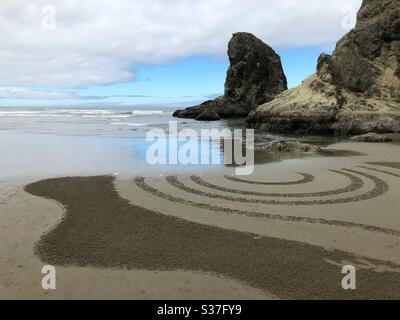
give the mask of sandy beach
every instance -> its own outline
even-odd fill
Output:
[[[234,177],[232,168],[222,168],[215,172],[197,172],[168,175],[102,176],[37,179],[5,179],[1,181],[0,214],[1,225],[0,298],[11,299],[210,299],[400,299],[400,220],[398,216],[400,183],[400,152],[398,144],[380,144],[343,142],[329,146],[329,149],[356,151],[359,155],[336,157],[312,157],[289,160],[257,166],[254,175],[247,177]],[[41,287],[41,267],[46,264],[57,266],[57,291],[44,291]],[[357,268],[357,290],[346,291],[341,288],[342,266],[351,264]]]
[[[126,300],[134,302],[134,312],[144,311],[152,316],[191,317],[225,315],[257,319],[250,314],[270,311],[264,301],[275,301],[358,300],[400,300],[400,0],[262,1],[205,0],[201,2],[146,0],[110,2],[106,0],[31,2],[5,0],[0,2],[0,71],[0,300]]]

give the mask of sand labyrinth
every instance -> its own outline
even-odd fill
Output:
[[[40,181],[26,186],[26,191],[34,195],[58,201],[65,206],[65,215],[58,225],[54,226],[35,246],[35,252],[46,264],[69,266],[167,271],[172,270],[186,270],[210,273],[237,280],[281,298],[294,299],[400,299],[400,275],[398,266],[373,259],[367,259],[369,265],[384,267],[379,272],[372,268],[362,268],[357,271],[357,291],[346,291],[342,289],[341,263],[345,261],[356,261],[362,257],[339,250],[327,250],[319,246],[249,233],[196,223],[159,213],[136,205],[121,197],[116,190],[113,177],[101,176],[51,179]],[[399,235],[398,231],[363,225],[317,219],[272,215],[213,205],[208,192],[196,193],[204,202],[197,202],[185,198],[185,194],[192,195],[192,188],[181,190],[181,183],[176,183],[177,177],[170,177],[164,183],[171,186],[171,194],[157,189],[147,183],[143,177],[135,179],[136,184],[146,192],[166,200],[193,206],[203,206],[210,210],[241,214],[262,216],[266,218],[316,223],[337,224]],[[332,190],[332,201],[363,201],[381,196],[390,189],[388,183],[377,177],[358,170],[339,170],[348,183],[337,190]],[[342,196],[349,189],[362,194],[358,196]],[[321,205],[323,202],[311,202],[306,205]],[[289,198],[298,196],[298,193],[284,195]],[[367,184],[368,188],[364,191],[359,188]],[[380,170],[378,165],[368,164],[374,168]],[[221,191],[210,188],[216,194]],[[239,202],[231,202],[240,205],[240,198],[236,198]]]
[[[359,166],[357,170],[352,169],[328,170],[348,180],[347,184],[337,188],[325,191],[306,193],[302,192],[292,193],[277,193],[243,190],[241,185],[256,185],[259,190],[266,186],[300,186],[313,183],[317,178],[307,173],[299,173],[303,179],[286,182],[270,182],[250,180],[225,175],[221,178],[234,183],[235,188],[209,182],[200,176],[190,176],[190,184],[175,176],[169,176],[164,179],[172,188],[165,188],[165,186],[158,186],[153,183],[148,183],[144,177],[136,177],[134,183],[141,189],[146,192],[165,200],[198,208],[224,213],[244,215],[252,217],[261,217],[274,220],[321,224],[359,228],[365,230],[380,232],[393,235],[400,236],[400,231],[391,229],[343,221],[273,214],[238,208],[227,207],[211,203],[211,200],[222,200],[243,205],[252,204],[282,206],[307,206],[345,204],[369,200],[385,195],[390,189],[389,183],[381,178],[370,173],[377,172],[400,178],[400,174],[378,168],[383,166],[400,169],[400,163],[398,167],[392,163],[368,163],[376,167]],[[373,187],[364,188],[367,184]],[[278,198],[286,198],[284,201]]]

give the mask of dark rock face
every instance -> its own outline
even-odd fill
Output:
[[[374,133],[370,133],[366,134],[352,137],[352,139],[351,140],[359,142],[374,142],[378,143],[383,142],[389,142],[393,141],[391,137]]]
[[[227,73],[224,96],[212,101],[207,101],[199,106],[177,111],[173,116],[184,118],[196,118],[207,109],[214,110],[221,118],[238,117],[245,117],[252,111],[262,104],[270,101],[278,94],[287,89],[287,81],[284,74],[280,58],[274,51],[274,50],[250,33],[235,33],[228,46],[228,54],[230,62],[230,66]]]
[[[237,33],[233,37],[229,44],[228,53],[230,64],[225,85],[226,113],[228,114],[233,112],[235,115],[246,116],[257,107],[262,104],[270,101],[278,94],[287,89],[287,81],[284,74],[280,58],[274,51],[274,50],[253,35],[246,33]]]
[[[270,146],[265,149],[269,151],[276,153],[324,153],[323,149],[317,146],[309,144],[298,142],[300,141],[274,141]]]
[[[203,113],[208,110],[212,110],[213,111],[221,109],[225,104],[225,98],[221,97],[214,100],[207,101],[198,106],[192,107],[182,110],[178,110],[174,112],[173,116],[175,117],[182,118],[195,119],[201,115]]]
[[[196,116],[195,120],[200,121],[217,121],[221,119],[220,116],[213,110],[211,109],[207,109],[197,117]]]
[[[332,55],[323,54],[318,58],[317,73],[304,81],[300,87],[287,91],[279,95],[272,101],[259,107],[256,112],[251,113],[247,120],[248,126],[275,132],[292,132],[327,134],[354,134],[400,132],[400,0],[364,0],[358,15],[356,28],[351,31],[338,42],[335,50]]]
[[[337,86],[343,87],[355,92],[362,93],[368,97],[375,97],[381,99],[394,99],[400,101],[400,88],[394,88],[393,83],[382,78],[390,73],[391,78],[398,72],[400,64],[400,0],[364,0],[363,4],[358,14],[358,19],[356,27],[338,42],[335,50],[332,56],[326,55],[322,55],[318,64],[318,68],[317,72],[321,79]]]

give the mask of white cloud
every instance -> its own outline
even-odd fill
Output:
[[[70,92],[66,92],[47,90],[40,90],[30,89],[18,87],[0,87],[0,98],[8,98],[15,99],[13,98],[22,99],[49,99],[47,100],[56,99],[76,99],[80,97],[74,93]]]
[[[32,85],[62,87],[77,87],[98,84],[110,84],[134,79],[133,65],[143,63],[156,64],[196,54],[224,55],[232,33],[239,31],[251,31],[274,48],[312,46],[331,47],[347,30],[343,30],[342,23],[349,5],[358,10],[362,0],[201,0],[84,0],[1,0],[0,5],[0,86]],[[43,7],[50,4],[56,7],[56,29],[45,31],[42,26],[44,17],[42,11]]]
[[[21,87],[11,86],[7,86],[5,87],[0,87],[0,99],[44,99],[51,100],[55,99],[82,100],[97,100],[116,99],[120,98],[127,99],[150,98],[152,96],[140,95],[81,95],[75,92],[70,91],[52,90],[35,89]]]

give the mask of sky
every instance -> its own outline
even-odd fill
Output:
[[[361,0],[183,0],[56,0],[1,0],[0,8],[0,107],[19,106],[63,107],[68,106],[188,106],[222,94],[228,64],[227,45],[234,32],[251,32],[273,48],[281,57],[289,87],[295,87],[315,71],[317,58],[321,52],[331,53],[337,41],[355,25],[357,12],[361,4]]]

